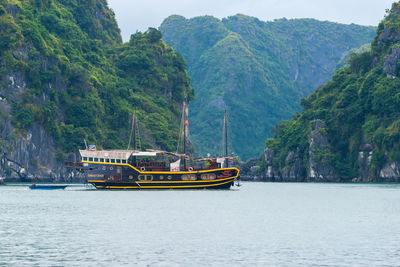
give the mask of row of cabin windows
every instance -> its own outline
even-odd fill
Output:
[[[108,158],[104,159],[104,158],[83,157],[83,161],[99,162],[112,163],[119,163],[126,164],[127,162],[127,160],[121,159],[123,160],[119,159],[106,159]]]
[[[197,179],[196,175],[194,174],[190,174],[186,175],[182,175],[181,178],[184,181],[196,181]],[[212,173],[210,174],[202,174],[201,177],[202,180],[212,180],[216,179],[216,175]],[[151,175],[139,175],[138,178],[139,181],[153,181],[153,176]],[[164,179],[164,176],[162,175],[159,177],[161,181],[162,180]],[[169,175],[169,176],[166,178],[170,180],[173,178]],[[133,175],[128,178],[133,179]]]

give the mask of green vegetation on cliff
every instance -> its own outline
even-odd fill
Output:
[[[25,1],[11,0],[0,0],[0,95],[6,102],[2,109],[2,127],[11,113],[12,123],[18,133],[23,134],[36,124],[41,124],[56,142],[60,158],[65,152],[73,152],[79,147],[83,148],[83,138],[104,148],[127,148],[131,117],[134,109],[138,111],[145,147],[156,146],[170,150],[174,149],[178,138],[180,107],[185,97],[191,98],[193,94],[191,90],[184,60],[164,43],[158,30],[150,28],[147,32],[133,34],[128,43],[122,43],[121,36],[112,11],[108,7],[105,0],[29,0]]]
[[[273,150],[275,154],[273,165],[277,169],[282,170],[287,164],[285,160],[290,152],[295,152],[307,163],[310,156],[309,150],[310,134],[312,125],[315,120],[322,120],[324,124],[323,130],[328,142],[326,151],[321,151],[319,157],[314,156],[314,160],[328,163],[344,181],[359,177],[369,180],[398,177],[398,164],[400,160],[400,36],[400,3],[395,3],[385,19],[380,23],[370,49],[360,54],[353,54],[350,58],[347,65],[336,72],[331,81],[320,87],[317,91],[301,101],[303,112],[297,114],[289,121],[277,125],[275,129],[275,137],[267,140],[267,147]],[[366,151],[369,157],[365,167],[361,166]],[[364,169],[368,172],[362,177]]]
[[[192,85],[196,92],[196,100],[191,103],[190,110],[191,125],[190,126],[191,138],[198,152],[204,155],[209,152],[217,154],[221,152],[221,132],[224,108],[227,108],[230,119],[230,133],[233,150],[243,159],[258,156],[265,143],[265,138],[271,135],[271,130],[278,121],[289,119],[300,107],[299,103],[301,98],[307,96],[319,86],[329,80],[341,58],[351,50],[371,41],[376,31],[375,27],[366,27],[355,25],[345,25],[308,19],[298,19],[292,20],[282,19],[271,22],[263,22],[255,18],[243,15],[237,15],[221,20],[208,16],[186,19],[180,16],[174,15],[166,19],[160,27],[164,40],[183,56],[187,62]]]

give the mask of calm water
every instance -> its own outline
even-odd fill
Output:
[[[295,265],[336,266],[400,266],[400,185],[305,184],[245,183],[239,190],[221,191],[97,191],[78,186],[71,187],[64,191],[52,191],[30,190],[25,186],[0,186],[0,265],[25,266],[94,266],[144,265],[167,266],[175,265],[196,266],[201,265],[224,266],[232,265],[247,266],[256,265],[261,266],[268,265],[291,266]]]

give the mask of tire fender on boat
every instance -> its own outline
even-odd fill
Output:
[[[189,171],[193,171],[193,167],[189,167],[188,169]]]
[[[140,167],[140,171],[145,171],[146,170],[145,167],[141,166],[143,167]]]

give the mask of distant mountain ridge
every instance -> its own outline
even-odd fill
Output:
[[[264,145],[266,137],[271,136],[271,131],[276,123],[289,118],[300,109],[300,99],[310,94],[320,85],[329,80],[341,58],[349,51],[371,41],[377,28],[354,25],[346,25],[309,19],[296,19],[292,20],[282,19],[264,23],[256,18],[239,14],[222,20],[209,16],[196,17],[189,19],[176,15],[168,17],[159,28],[163,35],[163,39],[184,57],[187,62],[192,86],[195,90],[195,99],[190,106],[191,138],[198,152],[204,155],[208,153],[217,154],[222,150],[221,135],[223,112],[227,107],[230,120],[231,149],[243,159],[256,156]]]

